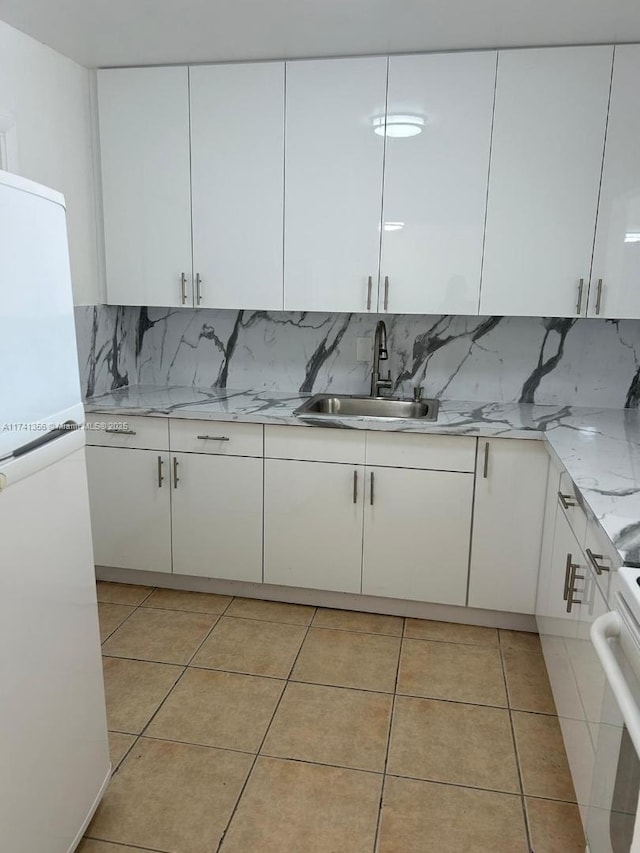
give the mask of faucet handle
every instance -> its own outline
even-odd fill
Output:
[[[422,398],[423,394],[423,390],[421,386],[415,386],[413,390],[413,400],[416,402],[420,402]]]

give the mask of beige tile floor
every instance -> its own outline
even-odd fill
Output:
[[[584,853],[584,840],[553,702],[537,636],[518,632],[127,585],[98,583],[98,592],[113,778],[78,853],[427,853]]]

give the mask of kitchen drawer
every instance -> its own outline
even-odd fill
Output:
[[[587,517],[578,500],[573,482],[567,472],[562,472],[560,479],[560,485],[558,495],[559,504],[567,519],[581,547],[584,549],[587,525]]]
[[[263,427],[259,424],[209,420],[170,419],[170,451],[195,452],[215,455],[257,457],[263,457]]]
[[[164,418],[137,416],[115,416],[88,413],[86,417],[86,436],[87,444],[91,446],[108,446],[135,449],[168,450],[168,420]]]
[[[621,566],[620,556],[613,545],[594,520],[589,519],[587,526],[585,544],[585,554],[594,571],[597,584],[603,596],[608,600],[612,574]]]
[[[367,432],[366,464],[370,465],[473,473],[475,469],[476,449],[476,439],[471,437],[440,435],[429,435],[393,432]]]
[[[266,425],[265,430],[265,457],[269,458],[353,464],[363,464],[365,456],[365,438],[366,434],[364,430],[348,430],[323,427],[272,426]]]

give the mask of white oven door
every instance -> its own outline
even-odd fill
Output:
[[[591,637],[606,676],[607,683],[597,732],[595,769],[588,813],[586,831],[590,853],[640,853],[640,828],[636,825],[640,788],[640,682],[629,661],[630,655],[635,654],[640,661],[640,649],[624,614],[609,612],[598,618],[592,626]]]

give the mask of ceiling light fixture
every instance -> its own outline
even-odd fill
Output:
[[[405,114],[392,114],[385,116],[377,116],[372,121],[374,131],[377,135],[398,138],[405,138],[415,136],[421,133],[425,123],[425,119],[421,116]]]

